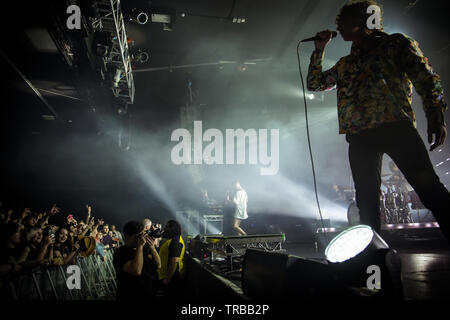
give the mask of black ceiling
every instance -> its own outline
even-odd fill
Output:
[[[172,32],[164,31],[161,24],[153,23],[142,25],[130,22],[127,26],[127,34],[135,41],[134,49],[146,49],[150,55],[149,63],[138,65],[134,69],[214,62],[223,60],[240,61],[269,58],[273,59],[249,65],[245,75],[239,72],[235,65],[201,67],[150,72],[135,73],[136,97],[133,112],[140,117],[145,117],[146,113],[163,121],[170,119],[185,99],[185,78],[191,77],[198,92],[199,103],[210,104],[218,100],[218,95],[242,81],[250,82],[264,78],[284,76],[296,81],[297,74],[295,48],[298,40],[311,36],[320,29],[335,28],[334,19],[339,8],[346,1],[288,0],[271,1],[261,0],[221,0],[217,1],[199,0],[177,0],[151,1],[123,0],[122,5],[125,13],[134,8],[164,8],[174,10],[177,15]],[[83,99],[74,88],[73,75],[45,29],[47,25],[45,11],[45,2],[28,6],[28,10],[22,10],[20,3],[10,2],[8,9],[3,11],[2,27],[4,38],[2,50],[24,75],[38,88],[52,91]],[[445,80],[448,74],[448,57],[449,43],[446,1],[405,1],[380,1],[385,11],[385,26],[392,26],[417,38]],[[49,121],[42,121],[42,114],[48,113],[45,106],[11,66],[2,59],[2,63],[8,79],[8,92],[12,103],[20,101],[20,106],[8,108],[8,112],[19,112],[22,123],[27,129],[40,130],[40,122],[47,126]],[[74,124],[76,116],[92,116],[91,109],[80,101],[40,91],[64,120],[71,120]],[[326,55],[331,59],[336,59],[347,52],[349,45],[338,39],[338,45]],[[222,18],[233,17],[246,17],[246,24],[237,24]],[[303,47],[302,57],[305,64],[313,46],[308,44]],[[27,108],[33,101],[35,105],[26,112],[20,112],[21,108]],[[16,15],[20,19],[6,19]],[[181,17],[181,13],[186,13],[185,18]]]

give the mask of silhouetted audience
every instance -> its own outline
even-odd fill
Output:
[[[22,211],[4,210],[0,211],[0,284],[4,276],[13,276],[22,272],[33,271],[37,267],[42,268],[72,264],[76,264],[79,259],[83,259],[83,240],[85,236],[92,237],[91,243],[95,242],[95,251],[92,244],[91,248],[100,259],[105,261],[107,250],[114,250],[113,257],[113,262],[118,282],[117,298],[122,300],[155,298],[157,292],[166,294],[169,299],[181,296],[184,271],[184,265],[183,261],[185,249],[180,225],[177,221],[171,220],[166,224],[161,238],[161,224],[155,224],[147,217],[142,223],[135,221],[128,222],[123,229],[123,234],[117,230],[115,225],[111,225],[111,229],[102,219],[96,219],[91,216],[92,208],[87,204],[87,219],[75,219],[74,215],[68,213],[62,224],[50,223],[51,217],[60,212],[55,204],[48,212],[32,212],[31,208],[26,208]],[[160,241],[164,238],[161,246]]]

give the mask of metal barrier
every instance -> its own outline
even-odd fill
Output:
[[[110,300],[115,299],[117,287],[116,276],[113,264],[113,256],[112,251],[105,251],[104,261],[99,255],[95,254],[85,258],[78,258],[76,264],[80,269],[80,289],[69,289],[67,285],[67,280],[70,275],[66,272],[69,265],[48,267],[49,268],[37,268],[20,273],[1,280],[0,285],[0,299],[5,300]]]

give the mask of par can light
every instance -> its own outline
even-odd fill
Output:
[[[370,226],[364,225],[357,225],[342,232],[332,239],[325,250],[325,255],[333,274],[345,285],[355,288],[369,288],[368,282],[371,278],[371,273],[374,267],[379,270],[380,288],[372,293],[378,297],[403,299],[403,290],[401,280],[401,259],[397,252],[389,247],[385,241]]]
[[[384,240],[376,234],[370,226],[364,225],[357,225],[346,230],[337,235],[328,245],[325,250],[325,255],[328,261],[334,263],[345,261],[354,257],[366,249],[369,244],[375,239],[378,248],[388,248],[388,246]]]
[[[143,25],[147,23],[148,21],[148,16],[145,12],[141,12],[137,15],[136,20],[138,23],[139,24]]]

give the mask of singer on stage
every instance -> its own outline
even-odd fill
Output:
[[[229,195],[227,195],[227,201],[232,202],[235,206],[233,217],[233,231],[239,235],[246,235],[246,232],[242,229],[240,225],[242,220],[248,219],[247,209],[248,197],[246,192],[241,186],[239,181],[234,181],[232,184],[235,190],[235,194],[232,201]]]
[[[369,5],[377,5],[375,1],[360,1],[347,4],[342,7],[336,19],[337,28],[345,41],[352,41],[351,53],[342,58],[329,70],[323,71],[321,66],[325,48],[332,37],[332,32],[327,30],[316,34],[321,39],[315,41],[315,50],[311,57],[307,81],[308,90],[317,91],[337,88],[339,134],[346,134],[346,139],[349,144],[349,160],[356,191],[356,199],[360,212],[360,222],[369,225],[378,232],[380,231],[380,193],[382,156],[385,152],[391,157],[419,196],[424,205],[432,211],[446,237],[450,239],[449,219],[450,209],[450,195],[435,172],[431,162],[425,145],[415,127],[415,117],[411,106],[412,84],[421,97],[428,124],[428,141],[431,145],[430,152],[444,143],[446,135],[444,112],[447,108],[439,76],[433,70],[428,60],[423,54],[416,41],[403,34],[387,34],[381,29],[369,29],[367,22],[371,14],[366,13]]]

